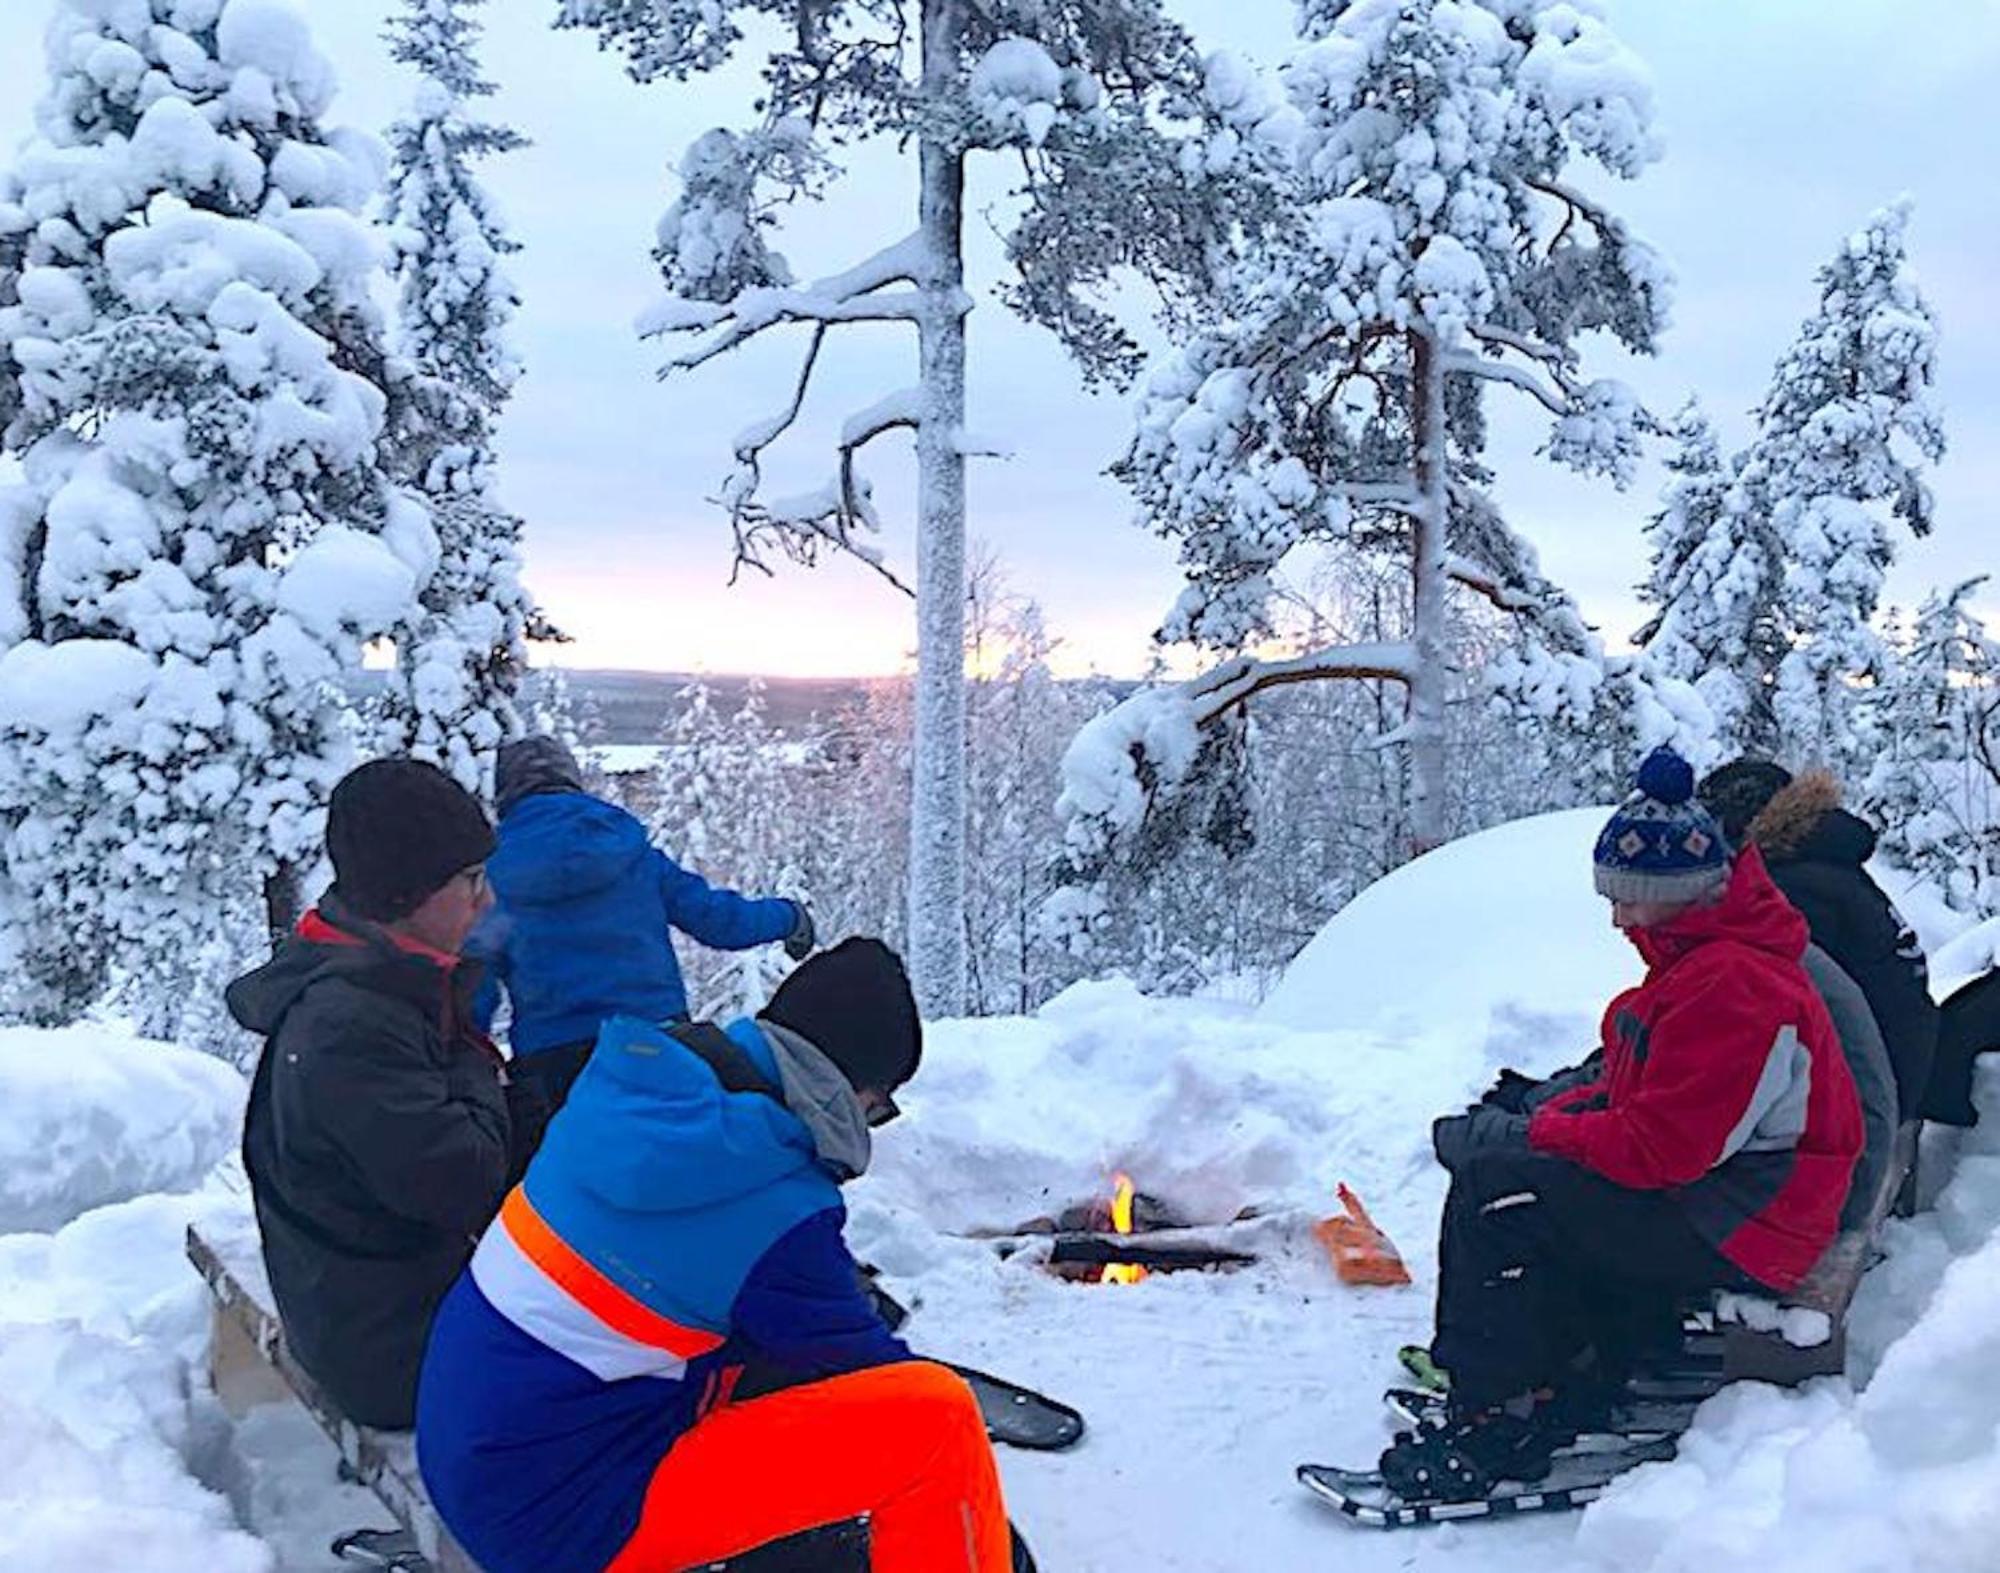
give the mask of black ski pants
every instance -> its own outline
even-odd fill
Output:
[[[1621,1380],[1644,1353],[1678,1338],[1680,1301],[1699,1290],[1758,1287],[1693,1229],[1669,1193],[1632,1190],[1614,1184],[1567,1160],[1524,1150],[1507,1149],[1473,1156],[1455,1173],[1443,1215],[1434,1359],[1451,1373],[1454,1398],[1481,1407],[1564,1382],[1586,1367],[1604,1379]]]

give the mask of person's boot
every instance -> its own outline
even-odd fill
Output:
[[[1036,1562],[1025,1540],[1017,1527],[1010,1523],[1011,1548],[1012,1558],[1012,1573],[1038,1573]]]
[[[1405,1500],[1475,1501],[1491,1494],[1502,1482],[1535,1483],[1550,1474],[1554,1452],[1575,1439],[1536,1408],[1521,1416],[1504,1407],[1465,1412],[1454,1407],[1445,1418],[1399,1434],[1395,1443],[1382,1454],[1378,1468],[1385,1485]]]

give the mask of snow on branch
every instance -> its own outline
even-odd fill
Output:
[[[1446,357],[1446,370],[1451,373],[1474,376],[1485,380],[1509,385],[1529,394],[1559,418],[1569,416],[1573,406],[1561,387],[1552,385],[1528,369],[1498,359],[1462,352],[1454,352]]]
[[[1263,661],[1245,657],[1234,659],[1185,685],[1197,725],[1207,725],[1265,690],[1301,682],[1329,679],[1375,679],[1409,684],[1415,671],[1416,653],[1408,642],[1334,644],[1287,660]]]
[[[1413,682],[1417,667],[1417,652],[1409,642],[1333,644],[1283,661],[1238,657],[1184,683],[1142,689],[1082,727],[1063,758],[1058,814],[1065,820],[1065,855],[1077,889],[1069,892],[1069,904],[1090,905],[1085,889],[1103,873],[1120,847],[1145,836],[1148,826],[1176,817],[1188,795],[1226,778],[1233,769],[1230,741],[1240,730],[1241,707],[1261,691],[1294,683],[1337,678]]]
[[[914,597],[914,590],[887,566],[880,548],[856,535],[857,530],[876,532],[880,528],[867,485],[844,466],[841,475],[818,490],[768,502],[751,495],[735,495],[735,477],[720,501],[729,509],[736,543],[731,579],[732,585],[746,567],[771,576],[768,552],[773,546],[791,561],[810,567],[827,548],[855,558],[905,595]]]
[[[1472,337],[1495,347],[1513,350],[1529,358],[1565,371],[1575,363],[1577,357],[1573,350],[1550,344],[1510,329],[1488,323],[1472,323],[1467,328]]]
[[[1414,485],[1407,482],[1345,482],[1325,484],[1319,488],[1318,494],[1323,500],[1344,502],[1354,507],[1381,507],[1407,514],[1414,514],[1422,507],[1422,500]]]
[[[665,363],[661,376],[697,368],[733,350],[774,326],[805,322],[825,327],[858,322],[918,322],[925,300],[920,288],[928,268],[920,234],[912,234],[843,272],[800,288],[754,284],[741,290],[725,303],[711,304],[672,297],[644,315],[639,325],[643,337],[689,332],[708,332],[708,338]],[[895,283],[912,287],[891,291]]]
[[[854,413],[843,425],[840,447],[844,459],[877,437],[895,429],[914,429],[921,420],[922,388],[910,387],[891,394],[867,409]]]
[[[738,435],[735,446],[739,466],[720,500],[729,510],[737,544],[732,583],[745,566],[770,574],[765,549],[774,545],[789,559],[809,565],[828,546],[858,559],[906,595],[914,593],[884,562],[881,551],[855,534],[880,530],[867,482],[856,472],[855,457],[866,444],[895,429],[914,429],[921,420],[921,389],[904,389],[849,417],[842,427],[837,477],[825,487],[801,496],[769,503],[759,498],[762,452],[797,421],[827,329],[823,324],[816,329],[787,407]]]
[[[1512,613],[1524,613],[1540,610],[1543,603],[1538,597],[1505,582],[1498,576],[1467,557],[1453,552],[1447,556],[1445,572],[1453,582],[1476,593],[1500,610]]]

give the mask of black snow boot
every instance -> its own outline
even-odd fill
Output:
[[[1574,1440],[1575,1434],[1536,1412],[1523,1417],[1505,1409],[1491,1409],[1461,1416],[1450,1415],[1399,1434],[1394,1444],[1382,1454],[1378,1467],[1385,1486],[1406,1500],[1477,1501],[1505,1482],[1533,1484],[1549,1475],[1554,1453]]]
[[[1012,1566],[1012,1573],[1038,1573],[1037,1564],[1018,1528],[1010,1523]]]

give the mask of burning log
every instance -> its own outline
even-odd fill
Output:
[[[1121,1268],[1137,1273],[1234,1268],[1252,1263],[1257,1259],[1248,1253],[1207,1243],[1161,1243],[1157,1236],[1120,1236],[1066,1235],[1053,1238],[1046,1261],[1051,1268],[1104,1268],[1100,1282],[1137,1282],[1137,1276],[1111,1275]]]

